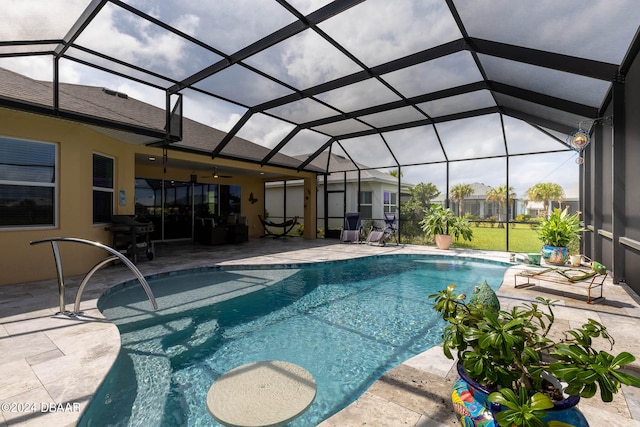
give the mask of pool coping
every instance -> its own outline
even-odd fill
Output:
[[[130,279],[126,272],[116,272],[110,268],[97,273],[85,295],[90,297],[80,304],[84,314],[75,318],[57,315],[57,296],[55,292],[55,281],[45,281],[0,287],[0,306],[5,314],[0,319],[0,403],[12,405],[0,411],[0,425],[40,426],[45,423],[58,426],[75,425],[115,360],[120,348],[120,336],[116,326],[107,321],[97,309],[98,297],[107,290]],[[241,268],[258,268],[278,264],[295,266],[318,262],[343,261],[361,257],[397,254],[434,255],[489,260],[509,265],[507,252],[450,250],[445,254],[433,247],[415,246],[378,247],[366,245],[349,245],[339,244],[307,247],[300,243],[294,251],[264,254],[259,252],[253,256],[221,260],[197,260],[190,265],[180,264],[185,269],[202,267]],[[402,369],[413,369],[446,378],[450,373],[453,362],[446,359],[437,347],[402,363]],[[362,402],[373,399],[371,393],[365,392],[361,399],[323,422],[321,426],[344,425],[344,421],[332,424],[354,413],[354,408],[363,406]],[[409,411],[408,417],[416,420],[414,425],[425,425],[425,411],[416,412],[388,400],[392,410]],[[146,277],[154,269],[161,275],[176,270],[175,266],[152,265],[156,260],[140,266]],[[76,288],[82,278],[64,278],[70,289]],[[640,418],[640,397],[630,405],[639,412],[635,418]],[[383,407],[374,395],[377,408]],[[282,262],[293,257],[297,262]],[[501,289],[510,283],[506,278]],[[356,410],[357,417],[365,417]],[[450,424],[427,424],[436,426]]]

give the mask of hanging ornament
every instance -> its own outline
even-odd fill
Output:
[[[569,135],[568,140],[569,145],[576,151],[581,152],[587,147],[590,142],[590,137],[587,131],[581,129],[577,129],[579,130],[574,131]]]
[[[576,164],[583,164],[584,160],[580,153],[589,145],[590,141],[590,136],[588,132],[580,127],[571,133],[567,138],[567,142],[570,147],[579,154],[576,160]]]

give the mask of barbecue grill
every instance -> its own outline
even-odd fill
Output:
[[[154,225],[150,222],[143,222],[139,221],[132,215],[112,215],[112,225],[105,229],[113,233],[113,238],[112,247],[125,255],[135,264],[137,262],[139,254],[146,254],[147,260],[152,260],[154,256],[152,245],[150,239],[150,235],[154,230]]]

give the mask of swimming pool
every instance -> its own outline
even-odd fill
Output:
[[[496,289],[502,281],[507,264],[441,256],[392,255],[309,265],[294,265],[251,268],[200,269],[148,278],[160,308],[152,312],[142,288],[133,282],[113,287],[101,297],[98,304],[105,316],[118,325],[123,345],[116,362],[80,420],[80,426],[186,426],[217,425],[206,411],[206,394],[213,381],[231,368],[259,360],[285,360],[301,365],[315,377],[318,387],[316,399],[305,414],[288,425],[312,427],[355,400],[385,372],[411,357],[439,343],[442,325],[433,311],[427,296],[454,282],[461,291],[469,293],[484,279]]]

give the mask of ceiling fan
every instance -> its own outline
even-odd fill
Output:
[[[220,178],[232,178],[232,176],[230,175],[223,175],[218,173],[217,167],[214,167],[210,175],[203,176],[202,178],[209,178],[211,177],[215,179]]]

